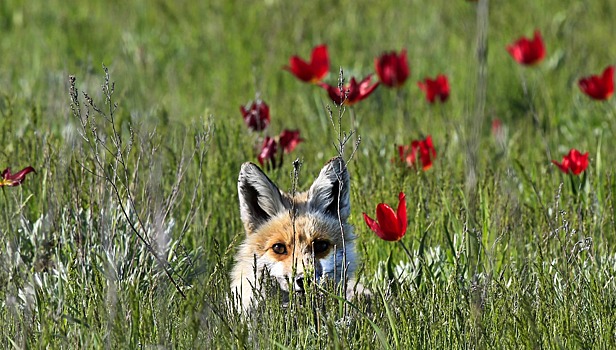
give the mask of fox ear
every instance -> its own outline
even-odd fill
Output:
[[[339,213],[342,221],[346,221],[350,214],[350,179],[345,162],[341,157],[336,157],[329,161],[322,169],[319,175],[310,188],[308,192],[308,204],[309,210],[323,213],[337,218]]]
[[[258,166],[252,163],[244,163],[241,168],[238,180],[238,193],[239,197],[241,218],[244,224],[247,234],[251,233],[272,217],[285,210],[285,206],[280,191],[277,187],[262,171]]]

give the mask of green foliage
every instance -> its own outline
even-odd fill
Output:
[[[5,348],[132,348],[156,346],[189,348],[615,348],[616,344],[616,245],[616,178],[613,170],[616,108],[614,97],[604,104],[589,100],[576,88],[577,79],[615,63],[616,3],[606,0],[587,2],[494,0],[490,1],[485,118],[475,116],[477,92],[476,3],[464,1],[280,1],[46,1],[36,5],[10,0],[0,2],[0,100],[1,168],[36,167],[21,187],[2,188],[0,215],[0,343]],[[304,190],[327,160],[336,155],[337,134],[325,107],[331,104],[324,90],[300,82],[281,68],[293,53],[307,58],[313,45],[327,43],[333,67],[327,81],[335,85],[339,66],[347,79],[373,73],[373,59],[385,50],[408,49],[412,77],[398,92],[379,87],[373,95],[344,112],[341,128],[350,131],[353,118],[361,142],[350,164],[352,183],[352,215],[361,261],[359,278],[373,292],[370,300],[347,301],[317,287],[283,306],[278,297],[262,302],[253,316],[244,321],[230,305],[229,273],[237,247],[243,236],[236,191],[238,170],[244,161],[255,161],[258,136],[245,130],[238,107],[259,96],[271,106],[272,122],[268,132],[276,136],[283,128],[300,129],[304,141],[282,167],[267,174],[284,189],[292,188],[292,157],[303,160],[298,187]],[[379,240],[363,223],[361,212],[372,214],[378,202],[394,203],[400,190],[407,194],[409,230],[403,239],[415,258],[411,262],[400,247]],[[431,134],[438,154],[433,167],[426,172],[404,169],[390,161],[398,155],[395,146]],[[518,67],[504,49],[508,43],[541,29],[548,51],[546,60],[536,67]],[[449,76],[453,95],[445,105],[428,105],[414,82],[440,72]],[[572,148],[590,152],[590,168],[573,182],[550,163]],[[495,140],[489,125],[497,117],[508,130],[503,140]],[[473,143],[478,147],[474,178],[468,172]],[[69,75],[76,76],[77,99],[71,101]],[[476,139],[469,122],[481,121]],[[108,82],[102,64],[108,65],[111,78]]]

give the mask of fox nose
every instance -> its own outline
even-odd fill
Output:
[[[303,275],[299,275],[301,276],[296,276],[295,281],[295,291],[302,292],[304,291],[304,280]]]

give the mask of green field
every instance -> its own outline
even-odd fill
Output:
[[[492,0],[487,15],[478,10],[485,4],[458,0],[416,1],[184,1],[35,1],[3,0],[0,5],[0,169],[35,167],[20,187],[2,187],[0,210],[0,348],[353,348],[503,348],[616,349],[616,152],[616,98],[595,102],[580,91],[577,80],[616,64],[616,1]],[[244,321],[229,304],[229,276],[235,252],[244,235],[238,207],[237,178],[242,162],[256,162],[262,135],[276,136],[284,129],[299,129],[304,141],[267,175],[285,191],[293,188],[293,159],[301,160],[298,188],[307,189],[327,160],[335,156],[340,136],[352,132],[345,154],[351,175],[351,222],[355,227],[360,265],[358,277],[373,293],[371,300],[352,303],[312,289],[283,308],[278,297],[264,302]],[[407,49],[412,76],[398,91],[381,86],[365,100],[343,110],[333,105],[324,89],[302,82],[282,68],[293,54],[307,58],[314,46],[327,43],[332,66],[326,82],[336,86],[341,68],[345,80],[374,73],[374,59],[386,51]],[[407,193],[409,230],[402,240],[411,252],[412,262],[400,245],[380,240],[364,223],[362,211],[373,216],[378,202],[396,205],[399,191]],[[407,168],[397,163],[397,147],[431,135],[438,155],[429,171]],[[540,29],[548,55],[532,68],[518,65],[504,48],[522,36],[529,36]],[[271,124],[264,134],[249,131],[244,124],[239,107],[260,96],[271,108]],[[428,104],[416,82],[441,73],[448,75],[452,94],[446,103]],[[567,175],[553,165],[573,148],[589,153],[589,166],[580,176]],[[490,128],[494,119],[502,121],[504,135],[497,139]],[[69,76],[75,76],[75,91],[71,91]],[[483,32],[487,50],[479,50]]]

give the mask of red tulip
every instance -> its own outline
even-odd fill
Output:
[[[533,65],[543,60],[546,54],[545,47],[541,35],[539,31],[535,31],[533,41],[523,36],[514,43],[506,46],[506,48],[515,61],[523,65]]]
[[[580,89],[587,95],[593,99],[598,100],[607,100],[613,95],[614,91],[614,66],[608,66],[603,72],[601,76],[593,75],[587,77],[581,78],[578,82]]]
[[[248,127],[254,131],[261,131],[265,129],[270,123],[270,117],[269,106],[262,100],[258,99],[250,105],[251,106],[247,109],[243,105],[240,109],[245,123]]]
[[[343,86],[342,93],[339,88],[323,83],[318,84],[325,89],[326,89],[331,99],[338,105],[344,104],[346,106],[350,106],[368,97],[378,86],[380,82],[377,82],[372,85],[371,84],[372,75],[369,75],[358,84],[353,76],[348,84]]]
[[[279,145],[287,154],[293,151],[300,142],[304,141],[300,136],[300,130],[290,130],[284,129],[279,136]]]
[[[582,155],[577,149],[571,149],[567,155],[563,157],[562,164],[552,159],[552,163],[558,166],[563,172],[568,174],[571,173],[574,175],[578,175],[583,172],[587,168],[589,164],[588,157],[588,152]]]
[[[262,145],[261,150],[258,156],[258,161],[262,167],[267,163],[267,164],[272,166],[273,169],[277,167],[276,161],[276,157],[278,149],[278,145],[277,141],[273,138],[266,136]]]
[[[398,241],[406,234],[407,226],[407,217],[405,195],[402,191],[399,194],[399,201],[396,213],[389,205],[382,203],[378,204],[376,210],[377,221],[371,218],[364,212],[363,215],[365,221],[369,228],[373,231],[382,239],[388,241]]]
[[[305,82],[315,83],[321,81],[329,71],[329,59],[326,45],[315,46],[312,52],[310,64],[297,56],[292,56],[288,66],[283,67],[283,69],[287,70],[297,77],[299,79]]]
[[[11,174],[10,168],[7,168],[2,171],[0,181],[0,188],[5,186],[10,187],[18,186],[24,181],[27,174],[31,172],[35,172],[34,167],[29,166],[14,174]]]
[[[421,160],[422,168],[425,171],[431,168],[433,164],[432,162],[436,157],[436,153],[430,134],[423,140],[416,140],[412,141],[410,146],[406,145],[402,146],[398,146],[399,157],[402,162],[406,163],[408,167],[415,167],[419,158],[420,162]]]
[[[403,85],[409,76],[410,72],[408,63],[406,50],[402,50],[398,56],[394,51],[382,54],[381,56],[375,59],[375,69],[380,80],[383,84],[389,87],[399,87]]]
[[[418,82],[419,88],[425,92],[427,101],[430,103],[434,103],[437,95],[441,102],[445,102],[448,98],[450,93],[450,89],[448,80],[446,76],[441,74],[437,76],[435,80],[425,78],[423,82],[422,81]]]

